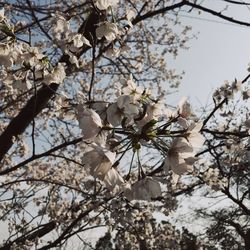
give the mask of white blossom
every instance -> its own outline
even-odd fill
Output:
[[[14,89],[19,89],[17,90],[25,91],[32,88],[32,84],[28,78],[28,73],[27,71],[25,72],[21,75],[19,76],[13,75],[13,80],[14,78],[12,85]]]
[[[141,86],[137,86],[135,82],[133,80],[132,76],[130,75],[129,79],[125,80],[123,80],[124,89],[123,87],[122,91],[124,95],[131,95],[133,98],[133,102],[134,102],[140,99],[142,94],[144,90]]]
[[[39,68],[39,60],[40,60],[45,56],[41,53],[40,53],[39,49],[36,47],[27,47],[27,52],[23,53],[21,57],[22,57],[23,62],[28,63],[29,63],[30,66],[36,66],[36,68]]]
[[[135,18],[136,14],[136,11],[132,9],[129,9],[126,13],[126,18],[129,22],[130,21],[134,18]]]
[[[81,48],[84,44],[90,47],[91,47],[91,45],[88,39],[87,39],[81,34],[75,34],[72,38],[72,40],[73,44],[71,45],[69,50],[73,52],[77,52],[79,48]]]
[[[167,155],[167,156],[164,163],[164,170],[167,174],[171,168],[171,170],[175,173],[175,174],[180,175],[184,174],[188,172],[192,172],[193,170],[193,163],[197,160],[190,151],[190,156],[189,156],[186,154],[178,153],[177,151],[171,150]]]
[[[182,97],[178,105],[178,113],[179,113],[181,117],[185,118],[189,117],[192,113],[191,106],[189,102],[187,101],[187,97],[183,97],[183,99]]]
[[[136,102],[135,104],[131,103],[127,105],[124,108],[124,113],[125,117],[126,117],[131,120],[131,123],[133,119],[137,117],[140,111],[140,107]]]
[[[0,11],[0,22],[2,22],[5,18],[5,11],[3,7]]]
[[[14,62],[13,58],[11,56],[11,52],[12,48],[8,45],[6,44],[0,43],[0,65],[2,65],[6,67],[7,67],[7,68],[12,66]]]
[[[47,74],[44,78],[44,83],[48,85],[52,83],[56,83],[58,84],[62,83],[66,76],[65,70],[64,68],[64,64],[60,63],[58,63],[58,65],[54,68],[50,74]]]
[[[91,140],[95,138],[101,130],[102,125],[102,121],[99,115],[92,109],[84,108],[83,106],[79,106],[78,109],[78,118],[79,126],[82,130],[83,138],[85,140]]]
[[[106,187],[111,191],[115,190],[115,193],[119,191],[121,187],[124,183],[124,181],[120,174],[118,173],[116,169],[112,168],[110,169],[109,169],[107,173],[106,173],[104,178],[103,181]]]
[[[202,123],[195,123],[190,126],[185,138],[183,137],[175,138],[172,143],[167,155],[164,165],[164,169],[167,174],[170,169],[174,172],[174,173],[180,175],[193,170],[193,163],[199,159],[195,157],[197,150],[198,150],[202,147],[204,142],[204,138],[200,132],[201,126],[202,128]]]
[[[159,182],[155,180],[151,177],[147,177],[135,183],[131,188],[124,191],[124,194],[128,200],[145,200],[150,201],[153,199],[161,196],[161,188]]]
[[[84,154],[82,158],[83,164],[87,165],[86,166],[86,169],[91,175],[100,179],[100,180],[104,180],[105,177],[108,172],[111,168],[114,163],[116,154],[112,152],[105,148],[96,145],[92,145],[94,149],[85,153]]]
[[[229,181],[225,178],[219,178],[219,176],[220,174],[218,169],[216,168],[210,168],[203,174],[203,178],[206,184],[210,186],[213,190],[217,191],[222,188],[226,186],[228,184],[227,181]]]
[[[193,170],[193,164],[196,160],[194,151],[192,147],[187,141],[185,138],[178,138],[174,139],[166,157],[164,164],[164,170],[166,174],[171,170],[176,174],[180,175]]]
[[[55,23],[52,28],[52,32],[55,37],[58,41],[64,42],[68,39],[68,35],[71,33],[69,21],[68,21],[61,15],[57,13],[55,14],[54,15],[54,21]],[[63,38],[66,40],[61,40]]]
[[[123,113],[122,112],[120,108],[119,110],[117,103],[112,103],[107,109],[107,119],[110,124],[115,127],[120,125],[123,117]]]
[[[106,52],[107,57],[111,58],[115,58],[119,56],[121,51],[119,48],[109,48]]]
[[[118,4],[119,0],[96,0],[95,3],[96,7],[100,10],[105,10],[109,7],[110,7],[114,6]]]
[[[131,51],[131,47],[130,47],[127,45],[123,45],[122,47],[121,45],[120,52],[123,53],[127,53]]]
[[[104,21],[96,30],[96,35],[98,39],[102,39],[100,38],[105,37],[108,41],[112,41],[116,39],[116,38],[119,33],[117,26],[115,23],[105,22]]]
[[[121,95],[117,100],[117,105],[119,109],[121,109],[124,115],[127,119],[126,123],[127,125],[131,125],[136,117],[137,117],[140,112],[141,107],[140,106],[138,102],[134,102],[134,100],[133,96],[129,95]]]
[[[69,57],[69,60],[71,64],[77,66],[75,67],[79,68],[79,62],[77,57],[71,52],[67,49],[65,51],[65,55],[66,53]]]
[[[187,135],[187,139],[189,143],[193,148],[193,149],[197,151],[198,150],[203,146],[205,140],[204,136],[200,133],[200,131],[203,125],[202,122],[197,122],[199,123],[194,123],[189,127]]]
[[[135,10],[130,9],[130,11],[129,9],[126,13],[126,18],[128,25],[132,28],[133,27],[132,20],[133,19],[135,18],[136,14]]]
[[[173,117],[177,117],[177,115],[178,115],[176,110],[174,109],[167,108],[163,111],[165,112],[163,113],[165,117],[169,118],[170,119],[175,118]]]
[[[185,129],[188,129],[189,127],[189,121],[187,119],[180,117],[179,116],[177,121],[180,126]]]
[[[146,109],[146,113],[144,117],[139,121],[137,123],[140,127],[144,126],[144,125],[152,120],[158,120],[161,115],[162,115],[162,110],[163,104],[162,102],[159,102],[155,103],[151,103],[147,105]]]

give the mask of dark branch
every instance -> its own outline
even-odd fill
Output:
[[[12,147],[14,139],[23,133],[28,126],[32,121],[43,109],[54,95],[59,85],[54,83],[53,83],[48,86],[47,85],[43,85],[37,92],[27,103],[17,116],[13,119],[12,120],[0,137],[0,162],[11,147]]]
[[[196,9],[198,9],[207,13],[209,13],[222,19],[229,21],[229,22],[245,26],[249,27],[250,26],[250,22],[246,22],[238,20],[235,19],[224,15],[219,12],[217,12],[213,10],[202,6],[191,2],[185,1],[186,5],[192,7]]]

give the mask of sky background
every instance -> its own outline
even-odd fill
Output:
[[[204,106],[212,102],[212,91],[223,84],[225,80],[231,82],[235,79],[242,80],[248,75],[247,68],[250,61],[250,28],[227,22],[212,15],[203,13],[199,16],[196,10],[195,12],[181,14],[181,20],[184,24],[192,26],[192,32],[197,35],[197,39],[193,39],[188,43],[189,49],[180,51],[179,56],[174,60],[168,61],[169,66],[176,69],[180,72],[184,69],[185,73],[179,89],[179,93],[174,95],[172,104],[175,106],[181,96],[187,96],[193,105]],[[223,13],[231,17],[237,17],[241,20],[250,22],[250,7],[240,7],[235,5]],[[215,10],[223,10],[221,3],[223,1],[215,0],[207,0],[204,6],[208,6]]]

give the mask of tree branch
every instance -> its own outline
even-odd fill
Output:
[[[37,92],[27,103],[16,117],[12,119],[12,120],[9,124],[5,130],[0,136],[0,162],[11,147],[12,147],[14,139],[23,133],[28,126],[32,121],[42,110],[44,108],[55,93],[59,85],[54,83],[53,83],[48,86],[47,85],[43,85]]]
[[[246,22],[234,19],[230,17],[224,15],[219,12],[217,12],[213,10],[202,6],[188,1],[185,1],[185,3],[187,6],[194,7],[192,8],[198,9],[207,13],[209,13],[222,19],[229,21],[229,22],[245,26],[249,27],[250,26],[250,22]]]
[[[22,162],[13,167],[6,169],[0,172],[0,176],[3,175],[4,175],[16,170],[21,167],[35,160],[43,157],[48,156],[52,153],[60,149],[69,146],[67,145],[72,145],[80,142],[81,140],[82,142],[82,138],[77,138],[77,139],[67,142],[65,142],[43,153],[36,155],[34,155],[26,160],[25,160]]]

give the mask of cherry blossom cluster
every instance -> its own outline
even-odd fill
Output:
[[[219,88],[215,90],[213,96],[216,101],[220,101],[224,98],[232,99],[236,93],[241,93],[243,100],[247,100],[250,96],[250,92],[246,87],[242,86],[242,82],[236,80],[231,83],[231,84],[227,81],[225,81],[223,85]]]
[[[206,184],[210,186],[213,190],[217,191],[221,189],[227,185],[227,181],[226,178],[222,178],[218,176],[220,176],[219,170],[216,168],[210,168],[203,174],[203,178]]]
[[[111,215],[111,218],[113,218],[113,222],[110,223],[115,230],[116,228],[115,245],[120,245],[123,247],[120,249],[138,249],[138,246],[143,242],[144,245],[150,248],[156,248],[160,249],[166,247],[171,248],[177,244],[179,244],[180,238],[179,231],[169,223],[167,222],[160,224],[156,223],[154,216],[152,214],[153,210],[149,205],[140,210],[139,206],[136,206],[137,209],[129,208],[130,207],[122,208],[117,204],[115,205],[120,211],[112,209],[114,211]],[[143,237],[140,237],[136,232],[143,232]],[[123,227],[128,227],[128,230],[123,230]]]
[[[161,151],[165,159],[163,167],[165,174],[172,172],[175,178],[175,182],[178,182],[179,176],[193,171],[193,165],[198,159],[196,156],[197,151],[203,146],[204,139],[200,131],[202,127],[202,123],[198,122],[186,98],[181,99],[176,109],[164,109],[163,99],[154,99],[149,89],[145,89],[137,85],[131,77],[126,80],[122,80],[119,88],[117,88],[117,98],[114,102],[105,104],[101,111],[92,109],[86,104],[82,104],[78,106],[78,118],[79,126],[82,131],[83,139],[87,144],[85,151],[82,158],[82,162],[88,170],[89,174],[103,182],[107,189],[114,193],[119,193],[123,191],[125,196],[130,200],[142,199],[143,200],[150,200],[161,196],[162,192],[160,183],[155,179],[146,175],[140,162],[138,168],[140,169],[139,180],[131,185],[127,180],[131,178],[128,175],[125,180],[119,172],[118,168],[122,145],[129,145],[127,151],[131,150],[135,153],[143,152],[144,148],[151,147]],[[159,137],[161,141],[165,141],[165,148],[161,145],[157,145]],[[178,130],[172,132],[170,128]]]
[[[2,14],[0,21],[1,31],[5,33],[8,36],[4,43],[0,44],[1,72],[1,78],[3,83],[8,86],[8,90],[14,88],[22,90],[26,90],[32,88],[32,83],[31,79],[33,79],[32,75],[35,71],[36,76],[36,80],[39,80],[46,84],[55,83],[59,84],[64,80],[65,76],[64,66],[60,63],[55,67],[51,69],[52,66],[49,64],[48,59],[41,51],[39,47],[34,47],[26,43],[21,41],[17,41],[16,37],[14,32],[16,27],[9,23],[7,19],[4,15],[4,8]]]

